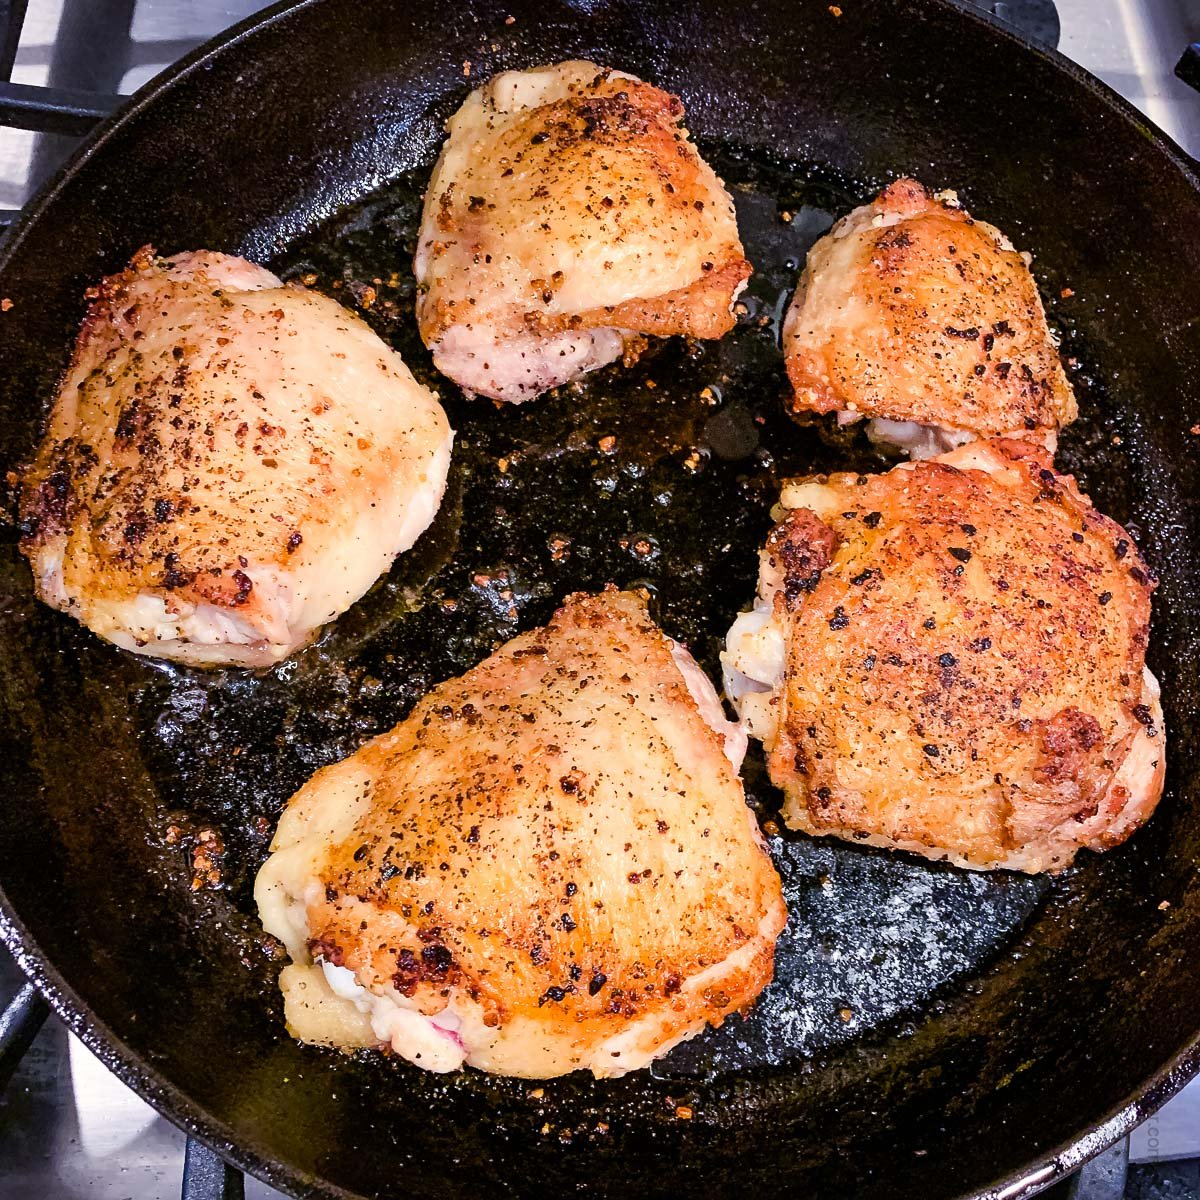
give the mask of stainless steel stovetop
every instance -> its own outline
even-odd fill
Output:
[[[54,1017],[36,1037],[0,1100],[0,1200],[160,1200],[181,1195],[186,1137],[121,1083]],[[257,0],[30,0],[12,75],[13,82],[128,94],[196,45],[264,6]],[[1195,157],[1200,157],[1200,96],[1174,77],[1173,67],[1187,44],[1200,41],[1200,0],[991,0],[972,1],[1049,42],[1123,94]],[[1200,1200],[1200,1082],[1196,1081],[1133,1134],[1125,1200]],[[18,210],[71,146],[70,139],[0,128],[0,210]],[[1049,1195],[1077,1200],[1118,1200],[1121,1190],[1103,1191],[1103,1176],[1095,1171],[1087,1181],[1061,1184]],[[241,1196],[236,1179],[223,1188],[195,1171],[186,1197]],[[0,948],[0,1004],[15,996],[23,981],[7,953]],[[281,1196],[275,1190],[248,1178],[244,1194],[252,1200]],[[0,0],[0,26],[8,7],[18,8],[22,0]]]

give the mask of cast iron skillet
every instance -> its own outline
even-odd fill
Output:
[[[581,55],[618,65],[683,95],[690,125],[734,189],[756,277],[739,330],[716,346],[663,345],[628,374],[616,369],[521,409],[468,403],[442,387],[459,438],[451,490],[435,526],[380,586],[307,652],[265,676],[173,670],[120,653],[36,603],[9,524],[0,545],[0,876],[4,939],[68,1023],[135,1089],[235,1162],[298,1196],[732,1195],[906,1198],[1028,1195],[1127,1130],[1200,1068],[1200,781],[1197,777],[1199,566],[1200,194],[1192,165],[1120,100],[1068,64],[942,2],[844,0],[840,17],[821,1],[481,0],[437,7],[380,0],[310,0],[246,24],[142,94],[71,163],[25,217],[0,256],[0,446],[6,469],[28,455],[80,315],[83,289],[148,241],[166,251],[199,246],[245,254],[340,294],[431,378],[412,326],[410,257],[419,193],[445,118],[472,84],[498,70]],[[440,1078],[376,1056],[348,1059],[295,1044],[281,1031],[275,961],[255,922],[249,889],[282,802],[314,770],[395,721],[422,692],[546,616],[567,592],[611,582],[649,586],[658,618],[714,668],[719,636],[752,593],[756,551],[779,476],[798,470],[883,464],[858,442],[832,445],[783,419],[776,324],[805,248],[831,219],[900,171],[961,191],[967,203],[1031,249],[1087,416],[1065,437],[1062,456],[1105,510],[1132,527],[1161,578],[1150,661],[1162,680],[1171,748],[1167,793],[1156,818],[1126,846],[1052,881],[970,873],[835,843],[771,836],[792,913],[775,983],[751,1015],[680,1049],[651,1072],[601,1084],[578,1076],[534,1086],[472,1074]],[[191,890],[191,849],[206,826],[225,839],[221,887]],[[752,761],[748,792],[768,823],[776,799]]]

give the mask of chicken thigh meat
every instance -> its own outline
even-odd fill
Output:
[[[901,179],[889,185],[874,201],[850,212],[813,246],[784,324],[783,345],[795,413],[836,413],[842,425],[866,419],[872,440],[904,449],[917,459],[936,455],[975,438],[1015,436],[1055,449],[1058,429],[1076,418],[1076,405],[1027,262],[999,230],[970,216],[950,192],[934,195],[913,179]]]
[[[781,887],[737,778],[745,740],[725,719],[714,689],[683,649],[663,636],[632,593],[571,597],[546,627],[517,637],[469,673],[435,688],[396,728],[316,776],[290,800],[255,888],[264,927],[283,941],[292,960],[280,976],[289,1028],[299,1039],[347,1048],[385,1044],[420,1067],[444,1072],[466,1065],[506,1075],[545,1079],[581,1068],[612,1077],[644,1066],[671,1046],[750,1004],[772,977],[774,943],[786,920]]]
[[[91,304],[53,407],[48,429],[22,487],[23,549],[32,563],[39,598],[72,615],[102,637],[134,652],[203,665],[264,666],[284,658],[352,604],[426,528],[439,507],[449,466],[452,432],[435,395],[417,383],[396,353],[333,299],[281,283],[272,273],[243,259],[203,251],[159,259],[148,249],[90,293]]]
[[[1163,789],[1165,737],[1157,684],[1145,666],[1153,579],[1127,532],[1093,508],[1071,478],[1055,473],[1045,450],[1028,442],[975,442],[934,460],[904,464],[881,476],[837,475],[792,481],[784,486],[777,524],[762,554],[758,605],[731,627],[724,659],[727,689],[751,735],[765,743],[772,780],[785,792],[784,819],[794,829],[902,849],[969,867],[1053,872],[1069,865],[1079,848],[1110,849],[1148,819]]]
[[[646,335],[718,338],[733,327],[732,304],[751,273],[737,233],[732,200],[683,130],[680,99],[632,77],[583,61],[502,73],[471,94],[447,125],[449,135],[428,186],[415,262],[419,330],[439,369],[469,392],[518,403],[638,350]]]

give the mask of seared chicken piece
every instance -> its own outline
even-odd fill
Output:
[[[751,734],[764,741],[772,779],[785,793],[784,819],[792,828],[901,849],[975,868],[1007,868],[1030,872],[1063,870],[1082,846],[1102,851],[1119,843],[1148,818],[1161,794],[1165,766],[1163,721],[1156,682],[1144,665],[1154,581],[1127,533],[1094,510],[1070,477],[1055,474],[1046,451],[1023,441],[975,442],[935,460],[903,465],[879,476],[834,475],[786,483],[777,524],[762,555],[758,606],[734,622],[724,657],[727,688]]]
[[[783,344],[795,412],[837,413],[842,425],[868,418],[871,439],[902,448],[918,459],[935,455],[975,438],[1011,435],[1055,449],[1058,428],[1074,420],[1077,408],[1026,260],[997,229],[968,215],[950,192],[934,196],[912,178],[890,184],[872,203],[853,210],[813,247],[784,325]]]
[[[96,289],[35,461],[22,482],[23,549],[32,563],[39,598],[75,617],[103,638],[138,653],[204,665],[264,666],[284,658],[356,601],[429,524],[443,496],[453,435],[435,395],[417,383],[399,358],[368,327],[328,297],[283,285],[271,272],[239,258],[199,251],[161,260],[148,248]]]
[[[644,335],[719,338],[734,325],[730,307],[751,273],[737,233],[732,200],[680,125],[684,113],[680,99],[627,75],[584,62],[502,73],[471,94],[447,125],[449,134],[427,190],[415,265],[420,332],[439,369],[469,392],[518,403],[639,349]]]
[[[341,763],[322,770],[290,800],[255,888],[264,927],[283,941],[293,961],[280,976],[289,1028],[301,1040],[347,1047],[384,1044],[429,1071],[448,1071],[466,1064],[501,1074],[543,1079],[583,1068],[599,1076],[623,1075],[752,1002],[772,976],[774,942],[786,920],[781,888],[737,779],[745,738],[725,717],[712,686],[683,649],[664,638],[633,594],[572,597],[546,627],[513,639],[474,670],[433,690],[400,725]]]

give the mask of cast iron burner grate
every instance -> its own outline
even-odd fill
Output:
[[[43,134],[35,159],[33,176],[43,179],[95,125],[117,108],[124,98],[116,92],[130,61],[132,19],[137,0],[107,0],[100,22],[88,4],[65,3],[55,51],[55,67],[86,63],[91,88],[35,87],[10,81],[29,0],[0,0],[0,125]],[[49,1014],[49,1008],[32,984],[25,983],[0,1016],[0,1091],[7,1085]],[[244,1176],[203,1143],[187,1136],[181,1189],[182,1200],[244,1200]],[[1056,1187],[1053,1194],[1066,1200],[1124,1200],[1130,1148],[1127,1137],[1089,1163],[1070,1180]],[[1054,0],[956,0],[983,10],[1014,27],[1031,41],[1055,48],[1061,28]],[[1193,47],[1180,64],[1180,75],[1193,70],[1200,81],[1200,47]],[[0,232],[20,214],[0,209]]]

